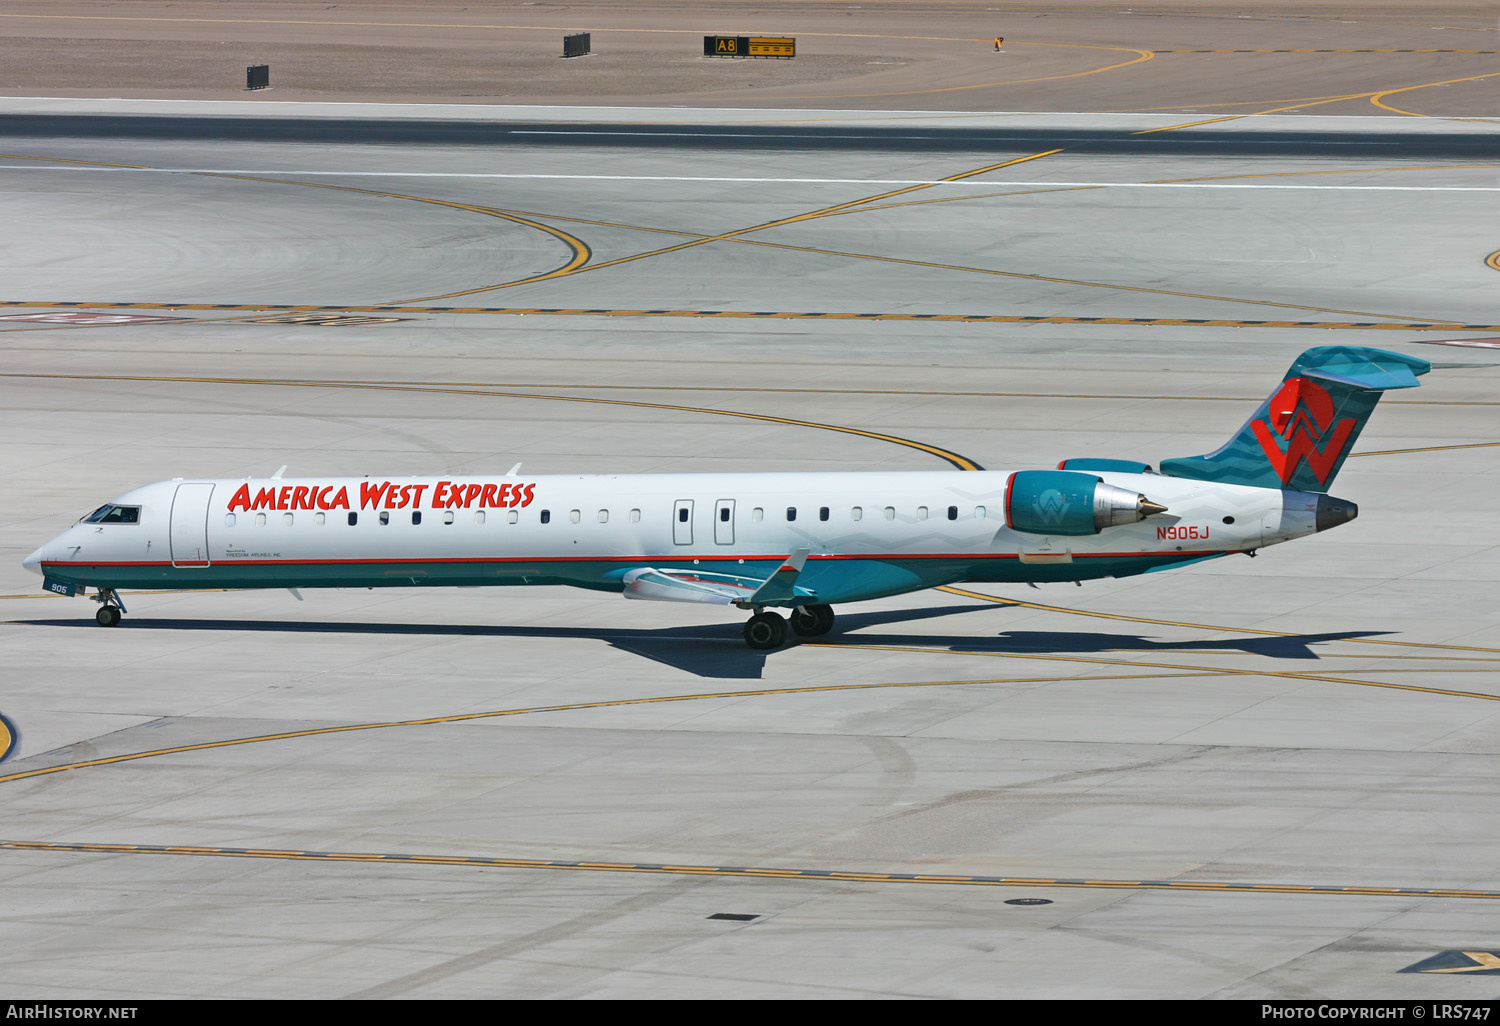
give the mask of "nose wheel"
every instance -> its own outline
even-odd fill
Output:
[[[125,610],[117,592],[113,589],[105,589],[101,588],[93,598],[96,602],[100,603],[100,607],[96,612],[96,622],[103,627],[113,627],[118,625]]]

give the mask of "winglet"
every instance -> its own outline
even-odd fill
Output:
[[[802,547],[792,551],[779,568],[742,604],[749,606],[786,603],[796,595],[795,584],[810,553],[810,548]]]

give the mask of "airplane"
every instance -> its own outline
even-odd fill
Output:
[[[722,604],[752,612],[742,634],[752,650],[778,649],[792,633],[815,638],[833,630],[835,606],[953,584],[1069,582],[1153,572],[1258,549],[1337,527],[1357,517],[1357,505],[1326,493],[1384,390],[1414,387],[1431,366],[1418,358],[1372,348],[1328,346],[1306,350],[1241,430],[1215,452],[1149,464],[1120,459],[1066,459],[1051,470],[534,476],[470,474],[441,477],[281,478],[219,480],[175,479],[133,489],[100,507],[29,555],[22,565],[43,577],[43,590],[72,597],[93,587],[99,625],[116,626],[125,610],[121,589],[230,589],[343,587],[567,585],[623,594],[625,598]]]

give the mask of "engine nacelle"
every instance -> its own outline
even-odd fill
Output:
[[[1020,471],[1012,474],[1007,486],[1004,507],[1006,525],[1013,530],[1027,533],[1072,536],[1097,534],[1108,527],[1138,522],[1150,515],[1165,512],[1167,508],[1149,500],[1143,495],[1105,483],[1095,475],[1073,471]]]

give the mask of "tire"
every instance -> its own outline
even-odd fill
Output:
[[[751,649],[763,651],[778,648],[785,643],[787,628],[785,619],[778,614],[771,612],[763,612],[751,617],[745,625],[743,633],[745,642]]]
[[[101,606],[96,613],[96,621],[100,626],[107,627],[113,627],[119,624],[121,617],[121,613],[118,607],[112,606]]]
[[[834,626],[835,615],[831,607],[825,604],[815,604],[797,607],[790,616],[790,628],[802,637],[817,637],[829,633]]]

